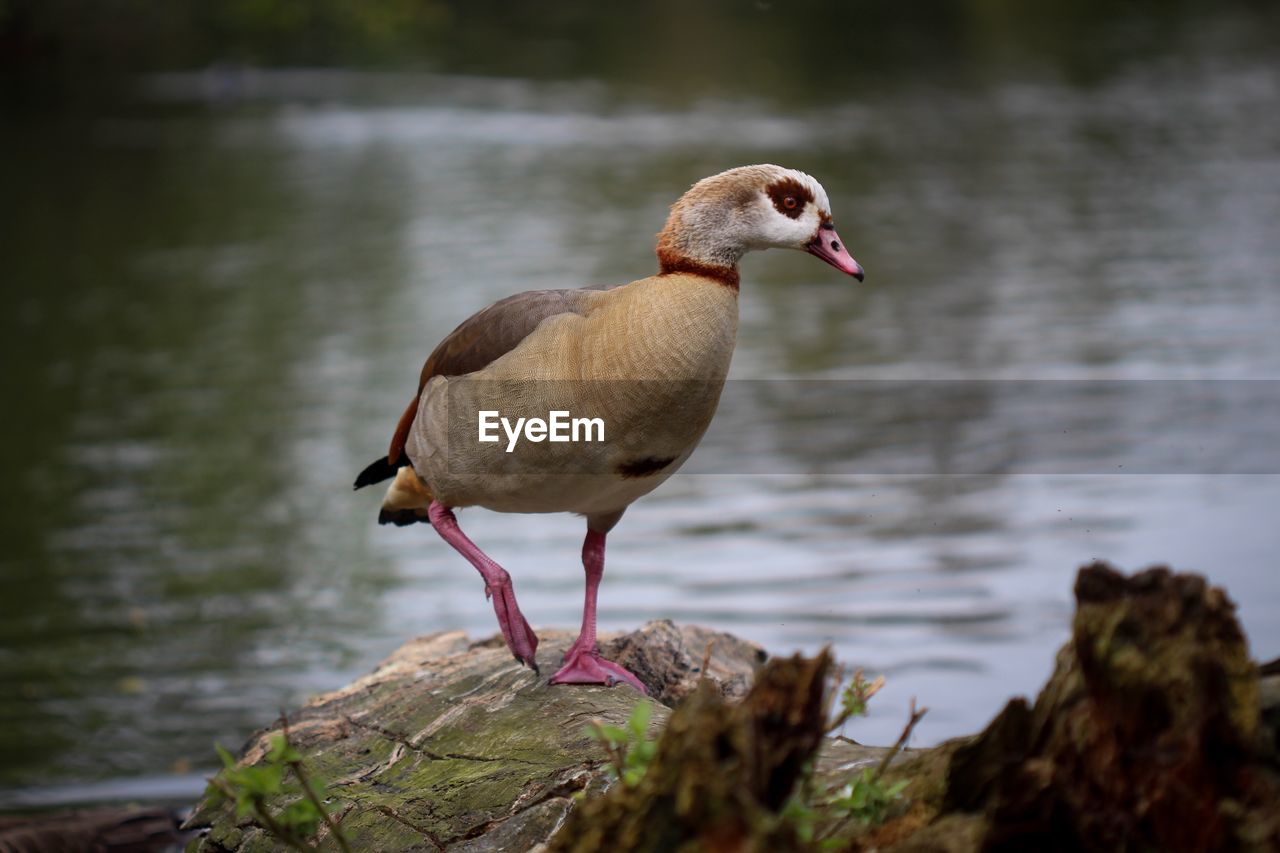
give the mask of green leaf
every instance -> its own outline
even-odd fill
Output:
[[[240,768],[226,772],[226,781],[233,789],[242,790],[254,795],[265,796],[281,793],[283,774],[283,766],[267,764]]]
[[[812,842],[815,831],[816,811],[804,801],[800,795],[794,793],[784,806],[782,816],[791,823],[801,841],[807,843]]]
[[[267,757],[268,762],[280,764],[285,764],[302,761],[302,754],[288,742],[282,733],[278,733],[271,738],[271,745]]]
[[[236,768],[236,761],[229,751],[219,744],[215,744],[215,748],[222,761],[225,768],[232,770]]]
[[[643,739],[647,733],[648,727],[652,712],[652,706],[646,701],[642,701],[636,705],[631,714],[628,723],[628,727],[638,738]]]
[[[606,724],[601,724],[597,733],[597,737],[603,737],[608,744],[612,745],[621,745],[627,743],[627,731],[620,727]]]
[[[653,758],[656,754],[657,745],[657,741],[640,739],[635,742],[631,747],[631,751],[639,758],[646,761]]]
[[[206,786],[204,793],[204,798],[209,806],[213,808],[219,808],[226,800],[226,796],[220,786],[216,785],[211,780]]]
[[[845,715],[850,717],[866,715],[867,711],[866,702],[858,696],[847,690],[842,698],[842,710]]]
[[[238,792],[236,802],[236,811],[237,819],[242,819],[252,814],[256,811],[255,804],[255,800],[250,794],[243,792]]]
[[[310,775],[308,779],[309,785],[312,791],[320,795],[326,795],[331,784],[322,776],[314,775]]]
[[[656,755],[656,742],[649,738],[648,733],[652,712],[652,705],[646,700],[634,706],[624,727],[598,723],[593,724],[589,729],[590,737],[609,751],[611,760],[604,770],[609,779],[620,778],[627,786],[634,786],[641,780]],[[612,766],[621,757],[621,768]]]
[[[299,834],[305,837],[313,836],[318,828],[321,817],[319,812],[309,800],[301,799],[289,804],[278,816],[277,821],[283,825],[294,830]]]

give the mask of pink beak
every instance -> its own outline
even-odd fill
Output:
[[[852,257],[840,239],[833,226],[825,224],[819,228],[813,240],[805,246],[806,250],[841,271],[856,278],[861,282],[864,278],[864,271],[857,261]]]

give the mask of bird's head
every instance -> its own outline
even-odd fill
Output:
[[[746,251],[788,247],[811,253],[843,272],[862,280],[864,272],[836,232],[826,191],[815,179],[805,173],[769,164],[735,168],[699,181],[673,206],[665,228],[659,235],[658,254],[666,269],[676,257],[711,266],[733,268]]]

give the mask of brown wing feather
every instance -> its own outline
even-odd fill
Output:
[[[398,462],[417,412],[420,390],[400,417],[397,427],[392,439],[387,457],[388,462],[393,464]]]
[[[585,314],[589,290],[541,290],[519,293],[499,301],[471,316],[444,338],[427,359],[421,372],[418,392],[401,417],[389,449],[387,460],[394,465],[399,461],[418,408],[420,396],[428,381],[435,376],[459,376],[479,371],[515,348],[547,318],[566,313]]]

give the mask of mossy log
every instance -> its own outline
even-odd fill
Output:
[[[1059,653],[1056,670],[1034,704],[1016,698],[982,734],[899,756],[886,770],[885,781],[910,780],[883,823],[872,827],[828,808],[818,793],[805,831],[781,808],[813,765],[810,789],[819,793],[880,762],[886,750],[822,737],[833,684],[828,656],[768,661],[759,647],[707,629],[656,622],[606,643],[606,653],[636,673],[650,690],[651,701],[623,687],[555,687],[514,663],[498,639],[472,644],[459,632],[412,640],[373,673],[338,692],[317,698],[289,719],[291,738],[312,774],[327,781],[331,809],[356,850],[804,850],[815,835],[848,850],[1280,849],[1280,779],[1276,759],[1280,675],[1259,676],[1226,595],[1194,576],[1153,569],[1128,578],[1099,563],[1080,571],[1072,639]],[[650,770],[636,786],[606,783],[604,751],[586,733],[592,719],[621,726],[639,700],[655,702],[650,729],[663,732]],[[229,805],[205,801],[187,824],[204,832],[188,849],[206,851],[283,849],[250,818],[237,819]],[[568,632],[545,632],[541,664],[550,667],[573,638]],[[239,760],[252,765],[265,757],[270,729],[252,738]],[[337,849],[323,828],[316,842],[321,849]]]
[[[573,807],[577,793],[600,794],[606,786],[606,754],[587,732],[592,720],[623,726],[638,702],[653,702],[652,731],[663,729],[672,706],[696,691],[700,683],[728,701],[744,697],[765,654],[759,646],[703,628],[660,621],[603,642],[603,652],[635,673],[650,691],[648,700],[629,687],[556,686],[513,661],[499,637],[476,643],[457,631],[412,639],[369,675],[336,692],[320,696],[289,717],[290,742],[301,752],[310,775],[327,783],[330,808],[355,850],[525,850],[551,837]],[[237,819],[230,804],[205,799],[186,824],[202,833],[188,848],[201,851],[249,851],[285,849],[251,818]],[[539,665],[550,670],[574,638],[570,631],[543,631]],[[263,761],[280,721],[252,737],[238,758],[243,765]],[[840,743],[831,762],[874,761],[882,751]],[[325,850],[337,848],[322,827],[318,843]]]

